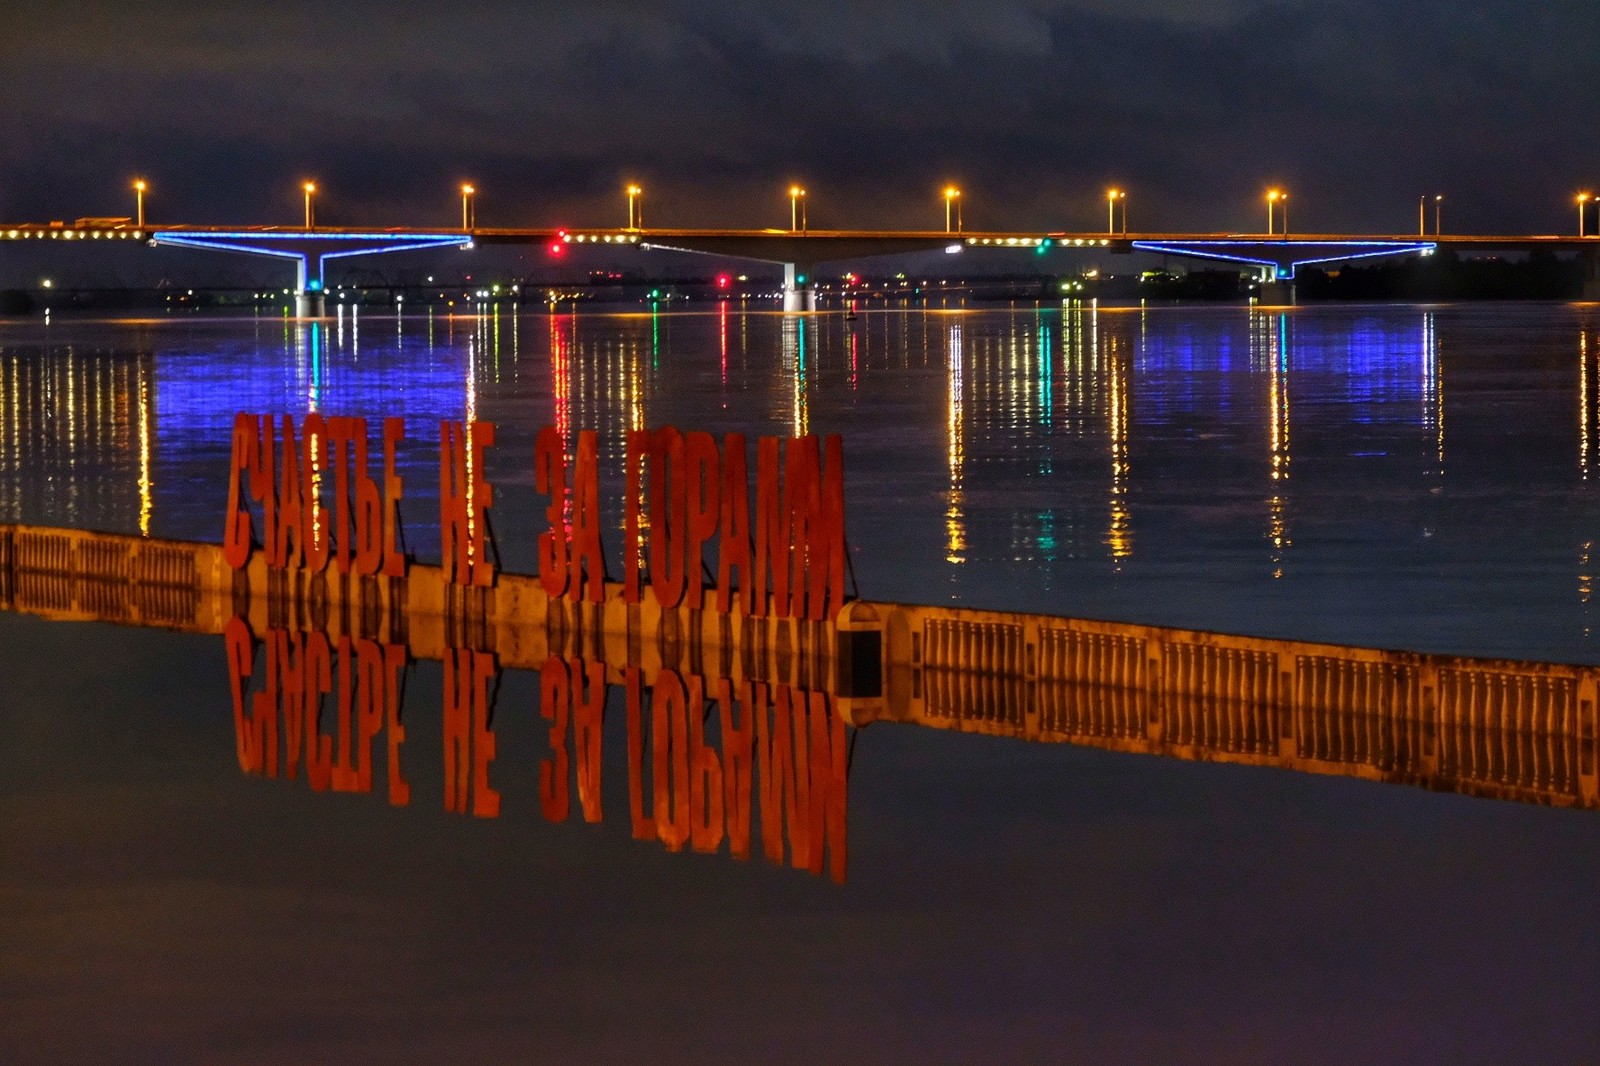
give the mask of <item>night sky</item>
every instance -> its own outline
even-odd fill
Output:
[[[1131,229],[1260,229],[1262,189],[1274,181],[1291,189],[1295,230],[1412,230],[1418,195],[1443,193],[1447,231],[1566,232],[1574,226],[1573,193],[1600,182],[1600,10],[1579,0],[1526,5],[1480,0],[1356,0],[1339,4],[1098,0],[945,6],[901,4],[541,3],[81,3],[7,0],[0,64],[0,219],[25,221],[132,213],[130,179],[148,177],[152,220],[297,224],[301,179],[320,182],[320,223],[445,225],[459,219],[458,183],[477,183],[480,225],[624,224],[623,183],[643,183],[646,225],[786,225],[790,181],[807,186],[813,228],[942,226],[938,189],[953,179],[965,189],[967,228],[1091,229],[1103,224],[1106,185],[1128,188]]]

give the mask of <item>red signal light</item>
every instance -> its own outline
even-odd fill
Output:
[[[719,289],[728,289],[731,283],[731,276],[727,274],[719,274],[716,278],[716,284]]]
[[[549,254],[554,257],[559,257],[564,254],[565,246],[562,242],[556,241],[549,244]]]

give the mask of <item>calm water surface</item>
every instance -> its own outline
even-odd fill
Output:
[[[0,1039],[6,1062],[613,1061],[1585,1062],[1600,1054],[1600,820],[1596,816],[1236,766],[1202,765],[886,725],[859,731],[850,769],[848,878],[841,884],[754,858],[678,853],[631,839],[620,703],[607,710],[602,823],[541,817],[539,763],[547,752],[537,676],[509,670],[496,709],[498,819],[447,812],[440,763],[440,664],[418,663],[407,688],[409,807],[240,773],[222,642],[211,637],[0,615]],[[620,498],[622,433],[634,426],[845,435],[849,541],[862,593],[875,599],[964,604],[1473,655],[1596,662],[1592,570],[1600,463],[1600,309],[1582,305],[1016,309],[967,313],[558,315],[403,318],[369,313],[311,326],[274,319],[0,323],[0,519],[219,541],[234,411],[407,416],[405,513],[412,547],[435,558],[438,418],[495,420],[496,528],[508,568],[530,571],[542,499],[532,490],[532,437],[543,424],[600,431],[606,499]]]

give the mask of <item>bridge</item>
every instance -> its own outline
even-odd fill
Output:
[[[471,227],[456,229],[167,225],[156,227],[137,226],[129,219],[80,219],[73,223],[0,225],[0,241],[74,241],[100,244],[133,241],[155,247],[176,247],[278,258],[294,264],[297,311],[303,316],[321,316],[326,261],[339,258],[482,244],[541,245],[562,249],[657,249],[774,263],[784,269],[784,310],[815,310],[815,267],[822,263],[937,250],[955,253],[1015,250],[1098,249],[1114,254],[1146,253],[1236,264],[1259,273],[1263,303],[1283,303],[1292,300],[1292,282],[1300,266],[1389,256],[1430,255],[1442,247],[1461,252],[1580,252],[1586,261],[1584,297],[1600,299],[1600,235],[1342,234],[1328,233],[1004,231],[989,232],[795,229]]]

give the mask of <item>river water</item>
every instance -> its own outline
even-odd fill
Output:
[[[539,677],[508,670],[496,704],[498,819],[471,819],[439,803],[440,664],[418,663],[408,689],[410,805],[240,773],[222,641],[212,637],[0,614],[0,1045],[7,1061],[744,1061],[1583,1062],[1600,1053],[1598,816],[1360,782],[884,725],[857,732],[849,766],[849,873],[841,882],[776,863],[670,851],[629,834],[627,770],[607,754],[602,823],[541,817]],[[1468,655],[1595,663],[1594,558],[1600,512],[1600,309],[1585,305],[1314,306],[1295,308],[1046,306],[783,316],[729,306],[702,313],[395,315],[370,310],[313,325],[274,318],[0,322],[0,520],[220,541],[234,412],[404,415],[407,541],[423,560],[437,557],[437,420],[495,421],[495,529],[507,568],[530,572],[543,498],[533,490],[533,437],[542,425],[599,431],[609,549],[617,550],[623,433],[637,426],[844,437],[848,549],[863,595]],[[620,713],[606,712],[607,753],[625,748]]]

